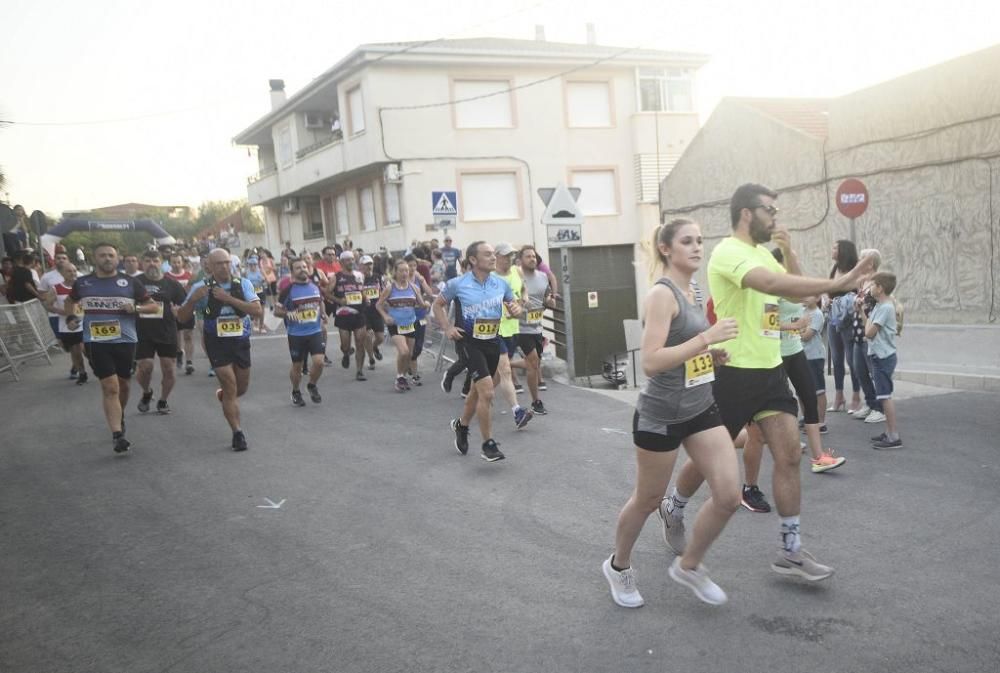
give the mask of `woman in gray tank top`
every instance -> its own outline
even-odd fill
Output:
[[[636,446],[637,472],[635,489],[618,517],[615,553],[603,563],[603,571],[611,589],[613,600],[622,607],[639,607],[644,603],[635,585],[635,572],[630,566],[630,553],[647,518],[656,510],[664,521],[664,538],[677,555],[668,572],[671,578],[692,590],[703,601],[717,606],[727,601],[726,594],[708,576],[700,561],[740,503],[740,477],[735,450],[714,403],[711,387],[715,367],[723,365],[728,357],[725,352],[710,346],[736,337],[736,320],[724,319],[710,327],[691,289],[693,276],[702,262],[703,244],[699,226],[690,219],[678,219],[657,228],[652,239],[656,269],[664,268],[664,276],[649,290],[644,305],[644,325],[641,349],[644,373],[650,378],[640,395],[633,421],[633,440]],[[710,484],[712,495],[696,517],[690,542],[685,541],[682,523],[660,509],[668,485],[681,441],[694,464]]]

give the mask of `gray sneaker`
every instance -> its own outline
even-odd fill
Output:
[[[779,574],[797,576],[812,582],[817,582],[831,577],[834,573],[833,568],[818,563],[814,557],[803,548],[792,554],[780,550],[776,559],[770,567]]]
[[[661,502],[657,510],[657,513],[661,521],[663,529],[663,537],[666,544],[678,556],[683,554],[686,547],[686,539],[685,528],[683,520],[674,517],[666,511],[667,500],[665,497]]]
[[[608,582],[614,602],[621,607],[636,608],[643,606],[644,602],[636,587],[634,569],[629,568],[619,572],[612,568],[611,563],[612,556],[605,560],[602,565],[602,571]]]
[[[708,577],[707,570],[704,565],[700,565],[694,570],[683,569],[680,565],[681,556],[677,556],[667,571],[670,577],[675,581],[691,589],[700,600],[711,605],[721,605],[727,602],[728,598],[725,592]]]

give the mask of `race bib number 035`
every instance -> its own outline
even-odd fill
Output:
[[[781,334],[780,327],[778,305],[773,303],[765,303],[763,308],[761,335],[767,338],[780,339]]]
[[[685,388],[691,388],[714,381],[714,365],[712,357],[709,353],[703,353],[685,361]]]
[[[117,339],[122,336],[120,322],[116,320],[110,321],[95,321],[90,323],[90,333],[92,341],[107,341]]]
[[[238,318],[221,318],[217,319],[217,337],[238,337],[243,335],[243,319]]]
[[[499,332],[500,319],[476,319],[473,325],[473,335],[475,339],[487,340],[495,338]]]

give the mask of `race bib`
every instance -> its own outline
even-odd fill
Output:
[[[500,319],[475,319],[473,326],[473,337],[477,339],[488,340],[495,338],[499,334]]]
[[[304,308],[292,313],[293,321],[298,322],[313,322],[317,320],[319,316],[318,308]]]
[[[780,339],[781,333],[780,328],[778,304],[772,303],[766,303],[763,310],[762,319],[761,335],[767,338]]]
[[[412,323],[407,325],[397,325],[397,333],[402,335],[414,333],[415,329],[415,324]]]
[[[707,353],[702,353],[689,359],[684,363],[685,369],[685,388],[692,388],[715,380],[714,371],[714,364],[711,354]]]
[[[157,308],[157,311],[152,313],[140,313],[139,315],[140,319],[162,319],[164,315],[164,306],[162,302],[154,302]]]
[[[525,321],[526,324],[535,325],[540,324],[543,317],[544,309],[533,309],[526,312]]]
[[[345,292],[345,298],[346,302],[350,305],[359,305],[363,303],[363,296],[362,292],[355,291],[353,292]]]
[[[90,333],[92,341],[107,341],[117,339],[121,337],[121,326],[119,320],[113,320],[109,321],[94,321],[90,323]]]
[[[74,315],[81,318],[84,316],[84,310],[82,305],[80,304],[76,304],[74,311]]]
[[[261,285],[255,284],[254,286],[253,284],[254,292],[259,295],[263,293],[263,285]]]
[[[363,289],[364,296],[370,300],[377,300],[380,294],[379,290],[377,286],[368,286]]]
[[[217,337],[239,337],[243,335],[243,322],[242,318],[236,317],[231,318],[220,318],[216,320]]]
[[[427,320],[425,319],[421,319],[420,318],[419,323],[422,326],[426,326],[427,324]]]

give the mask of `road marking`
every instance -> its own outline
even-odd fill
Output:
[[[627,435],[630,433],[618,429],[602,427],[601,430],[606,433],[611,434],[616,434]]]
[[[257,505],[256,508],[280,509],[282,505],[286,502],[286,499],[282,499],[279,503],[275,503],[268,498],[264,498],[268,505]]]

